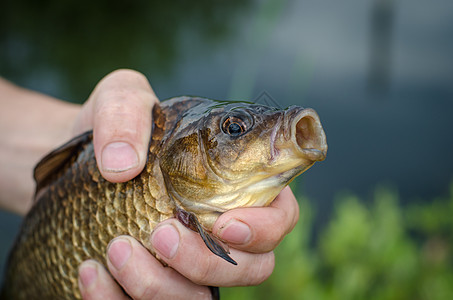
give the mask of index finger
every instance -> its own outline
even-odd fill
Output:
[[[296,199],[290,188],[286,187],[279,194],[269,207],[259,207],[239,208],[228,211],[221,215],[214,225],[212,233],[224,240],[234,248],[255,253],[265,253],[273,250],[289,232],[293,229],[297,222],[299,217],[299,207]]]

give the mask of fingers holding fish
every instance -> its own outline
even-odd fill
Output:
[[[152,107],[158,100],[145,76],[138,72],[130,70],[118,70],[106,76],[96,87],[83,107],[76,124],[76,130],[81,132],[92,128],[94,133],[94,146],[97,163],[103,177],[112,182],[121,182],[129,180],[139,174],[145,165],[151,131],[151,115]]]
[[[134,239],[128,236],[121,236],[114,239],[109,245],[107,252],[107,265],[112,275],[131,298],[136,299],[211,299],[211,293],[208,287],[195,284],[180,274],[170,267],[165,267],[146,249],[138,242]],[[111,286],[112,290],[116,289]]]
[[[197,233],[185,227],[178,221],[174,219],[170,219],[161,223],[154,231],[151,237],[151,242],[158,256],[170,266],[184,276],[197,284],[213,286],[246,286],[259,284],[268,278],[271,274],[275,264],[273,252],[259,253],[252,253],[232,248],[230,248],[230,255],[237,263],[237,265],[233,265],[210,252]]]
[[[104,299],[119,300],[123,300],[130,299],[123,292],[121,288],[108,273],[104,266],[93,260],[87,260],[79,268],[79,286],[83,299],[88,300]]]
[[[296,199],[290,188],[286,187],[279,194],[269,207],[245,208],[239,208],[226,212],[219,217],[213,228],[213,233],[217,236],[226,241],[235,248],[256,253],[265,253],[273,250],[289,232],[293,229],[297,222],[299,217],[299,207]]]

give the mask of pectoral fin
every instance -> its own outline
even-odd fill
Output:
[[[35,201],[39,192],[47,186],[55,177],[59,171],[63,168],[66,163],[72,159],[75,159],[75,155],[81,150],[83,145],[84,145],[92,140],[92,131],[89,131],[75,137],[63,145],[46,155],[36,166],[34,170],[34,177],[36,184]]]
[[[194,214],[181,209],[177,209],[176,217],[182,224],[191,229],[199,233],[206,245],[211,251],[211,252],[229,262],[237,266],[237,262],[231,258],[228,254],[230,253],[226,244],[225,244],[205,230],[200,223],[197,218]]]

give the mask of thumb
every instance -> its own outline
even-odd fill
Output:
[[[84,106],[80,120],[85,120],[92,125],[94,149],[98,166],[103,177],[107,180],[113,182],[122,182],[132,179],[142,171],[146,162],[152,122],[152,106],[159,101],[144,75],[133,70],[118,70],[111,73],[100,81]]]

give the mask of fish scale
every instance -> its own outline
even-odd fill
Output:
[[[33,228],[33,231],[22,231],[21,240],[16,246],[15,256],[23,259],[11,259],[7,279],[15,278],[14,283],[5,285],[10,287],[10,292],[16,299],[55,299],[62,295],[73,295],[75,299],[80,299],[77,277],[78,267],[84,260],[91,258],[106,264],[105,254],[108,243],[115,237],[124,234],[133,236],[149,248],[149,237],[153,228],[162,220],[173,215],[161,213],[152,206],[156,201],[149,190],[144,193],[145,187],[151,187],[143,184],[144,178],[153,176],[145,171],[140,176],[126,183],[113,184],[104,180],[95,165],[92,143],[79,154],[78,164],[71,167],[60,178],[42,197],[48,197],[49,201],[38,201],[23,224],[22,228]],[[29,261],[36,261],[36,271],[27,267]],[[42,289],[38,286],[54,287],[55,289]],[[72,195],[72,190],[78,190],[80,194]],[[108,201],[95,201],[103,197]],[[16,270],[20,272],[20,276],[14,274]],[[159,220],[151,223],[146,220]],[[73,180],[62,180],[70,177]],[[150,186],[156,188],[156,184]]]
[[[227,208],[250,206],[257,202],[267,206],[284,186],[296,176],[310,167],[315,161],[324,159],[327,148],[325,137],[317,115],[312,111],[296,107],[283,111],[256,104],[212,100],[193,97],[182,97],[171,99],[154,106],[152,132],[146,166],[138,176],[126,183],[112,183],[105,180],[97,169],[91,131],[83,134],[50,153],[34,168],[37,185],[34,205],[24,219],[19,236],[10,254],[2,296],[6,299],[81,299],[78,283],[78,267],[85,260],[94,259],[106,265],[106,249],[111,240],[120,235],[129,235],[135,238],[154,255],[150,242],[151,231],[162,221],[175,216],[186,226],[199,232],[209,249],[227,261],[236,264],[223,244],[210,231],[216,219]],[[225,126],[233,122],[245,122],[234,127],[234,135],[230,134]],[[237,133],[237,128],[247,128],[248,132]],[[277,135],[274,128],[286,127]],[[258,185],[264,178],[269,185]],[[312,145],[310,149],[304,149],[304,143]],[[247,189],[247,185],[261,188]],[[312,141],[301,141],[308,136]],[[266,157],[273,158],[267,162]]]

